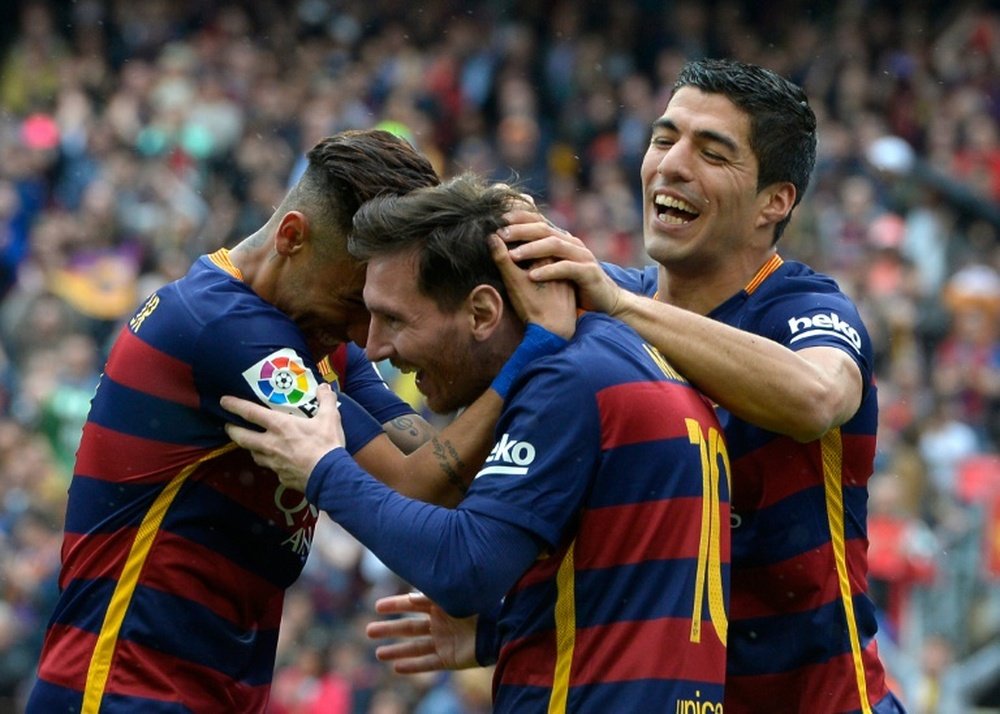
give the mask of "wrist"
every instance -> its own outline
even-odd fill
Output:
[[[534,359],[556,353],[568,344],[568,340],[535,323],[527,323],[522,341],[503,366],[489,386],[505,400],[514,382],[526,366]]]

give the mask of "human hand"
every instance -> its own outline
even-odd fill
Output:
[[[266,430],[262,432],[228,423],[224,426],[228,436],[241,447],[248,449],[257,464],[275,471],[284,486],[304,492],[309,476],[321,458],[332,449],[344,446],[345,442],[336,396],[326,383],[317,388],[317,414],[310,419],[269,409],[255,402],[231,396],[221,397],[221,407]]]
[[[505,243],[498,235],[490,236],[490,245],[493,259],[499,269],[511,301],[519,317],[526,322],[535,323],[566,339],[570,339],[575,331],[577,315],[577,306],[574,285],[567,281],[548,281],[540,282],[530,279],[526,270],[515,264]],[[550,261],[543,257],[536,265]]]
[[[605,273],[597,259],[581,239],[556,226],[536,211],[516,207],[504,215],[509,224],[499,235],[510,247],[509,258],[514,262],[531,261],[526,277],[535,282],[558,280],[572,281],[577,287],[580,308],[615,315],[620,305],[621,289]]]
[[[382,598],[374,604],[378,614],[405,614],[411,616],[370,622],[366,628],[366,635],[372,639],[396,638],[403,641],[377,646],[376,655],[380,661],[391,661],[395,672],[402,674],[414,674],[449,669],[463,669],[478,666],[475,657],[475,645],[477,616],[459,619],[450,616],[425,595],[416,592],[407,594]]]

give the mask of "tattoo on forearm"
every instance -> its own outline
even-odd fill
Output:
[[[391,420],[392,425],[397,429],[401,431],[406,432],[415,437],[420,436],[420,431],[412,418],[408,416],[400,416]]]
[[[453,485],[464,495],[468,491],[468,486],[460,475],[460,470],[464,469],[465,465],[458,453],[448,440],[443,442],[436,437],[432,437],[432,452],[437,459],[440,467],[445,474],[449,482]]]

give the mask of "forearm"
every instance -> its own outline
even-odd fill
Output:
[[[369,476],[341,449],[335,449],[322,458],[310,476],[306,493],[311,503],[324,510],[369,549],[395,573],[425,593],[452,616],[465,616],[493,607],[537,556],[539,546],[528,532],[480,514],[464,510],[451,510],[405,498]]]
[[[425,484],[421,489],[423,495],[414,495],[422,500],[444,506],[453,507],[461,500],[492,447],[495,424],[500,414],[503,402],[497,393],[492,390],[487,390],[450,423],[419,448],[405,458],[402,478],[411,483]]]
[[[857,407],[857,400],[836,382],[836,375],[832,376],[798,353],[764,337],[732,327],[687,310],[622,291],[614,316],[630,325],[647,341],[661,352],[670,364],[711,399],[737,417],[766,429],[803,441],[813,440],[830,428],[843,422]]]

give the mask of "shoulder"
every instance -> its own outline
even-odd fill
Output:
[[[574,389],[593,391],[617,380],[626,379],[640,369],[647,348],[639,335],[624,323],[597,312],[587,312],[578,320],[577,331],[566,347],[559,352],[534,361],[527,370],[532,378],[544,378],[565,385],[567,390]]]
[[[602,262],[601,266],[607,275],[620,287],[634,293],[644,295],[652,295],[656,292],[658,283],[658,271],[656,265],[651,265],[640,268],[626,268],[607,262]]]

